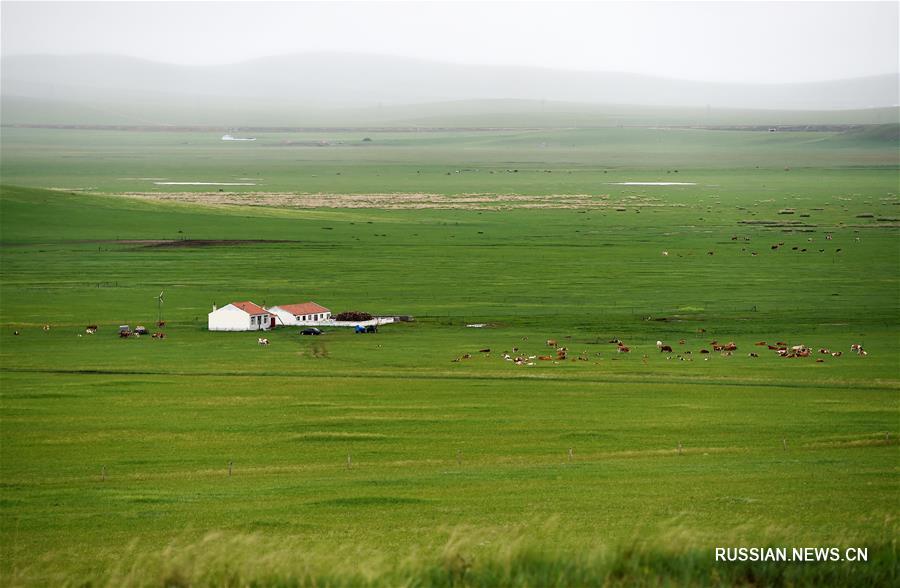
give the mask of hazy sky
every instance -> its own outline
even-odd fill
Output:
[[[678,78],[724,81],[773,82],[826,80],[898,71],[898,1],[883,2],[307,2],[1,2],[2,55],[37,53],[50,54],[115,53],[180,64],[223,64],[274,54],[320,51],[339,51],[390,54],[469,64],[530,65],[585,70],[637,72]]]

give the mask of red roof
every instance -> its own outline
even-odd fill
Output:
[[[277,307],[286,311],[294,315],[302,315],[322,313],[326,313],[331,312],[326,308],[313,302],[306,302],[297,304],[281,305]]]
[[[268,314],[272,314],[267,311],[261,307],[252,302],[248,301],[241,302],[233,302],[230,304],[251,315]]]

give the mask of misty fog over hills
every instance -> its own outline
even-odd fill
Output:
[[[3,123],[144,124],[298,124],[297,113],[326,119],[339,109],[347,119],[415,122],[416,117],[453,114],[469,119],[494,112],[501,114],[509,107],[522,112],[561,113],[570,118],[613,111],[626,104],[651,113],[660,107],[680,109],[700,118],[714,110],[849,111],[889,108],[866,122],[896,122],[900,78],[897,74],[800,84],[734,84],[679,80],[624,73],[567,71],[542,68],[458,65],[396,57],[335,53],[316,53],[270,57],[224,66],[183,66],[110,55],[52,56],[7,56],[2,58]],[[821,123],[836,120],[834,114],[823,114]]]

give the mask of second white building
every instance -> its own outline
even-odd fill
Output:
[[[267,310],[275,316],[275,325],[279,326],[306,325],[317,324],[331,319],[331,311],[324,307],[313,302],[305,302],[303,303],[282,305],[270,307]]]

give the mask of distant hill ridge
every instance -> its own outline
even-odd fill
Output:
[[[397,57],[336,53],[311,53],[262,58],[236,64],[216,66],[189,66],[160,63],[130,57],[103,55],[56,56],[40,55],[3,57],[0,72],[3,95],[58,100],[117,99],[149,94],[161,98],[179,97],[249,99],[290,99],[307,105],[357,107],[469,100],[514,99],[653,106],[812,110],[876,108],[897,105],[900,76],[895,74],[822,82],[790,84],[733,84],[680,80],[625,73],[568,71],[533,67],[480,66],[460,65]]]

